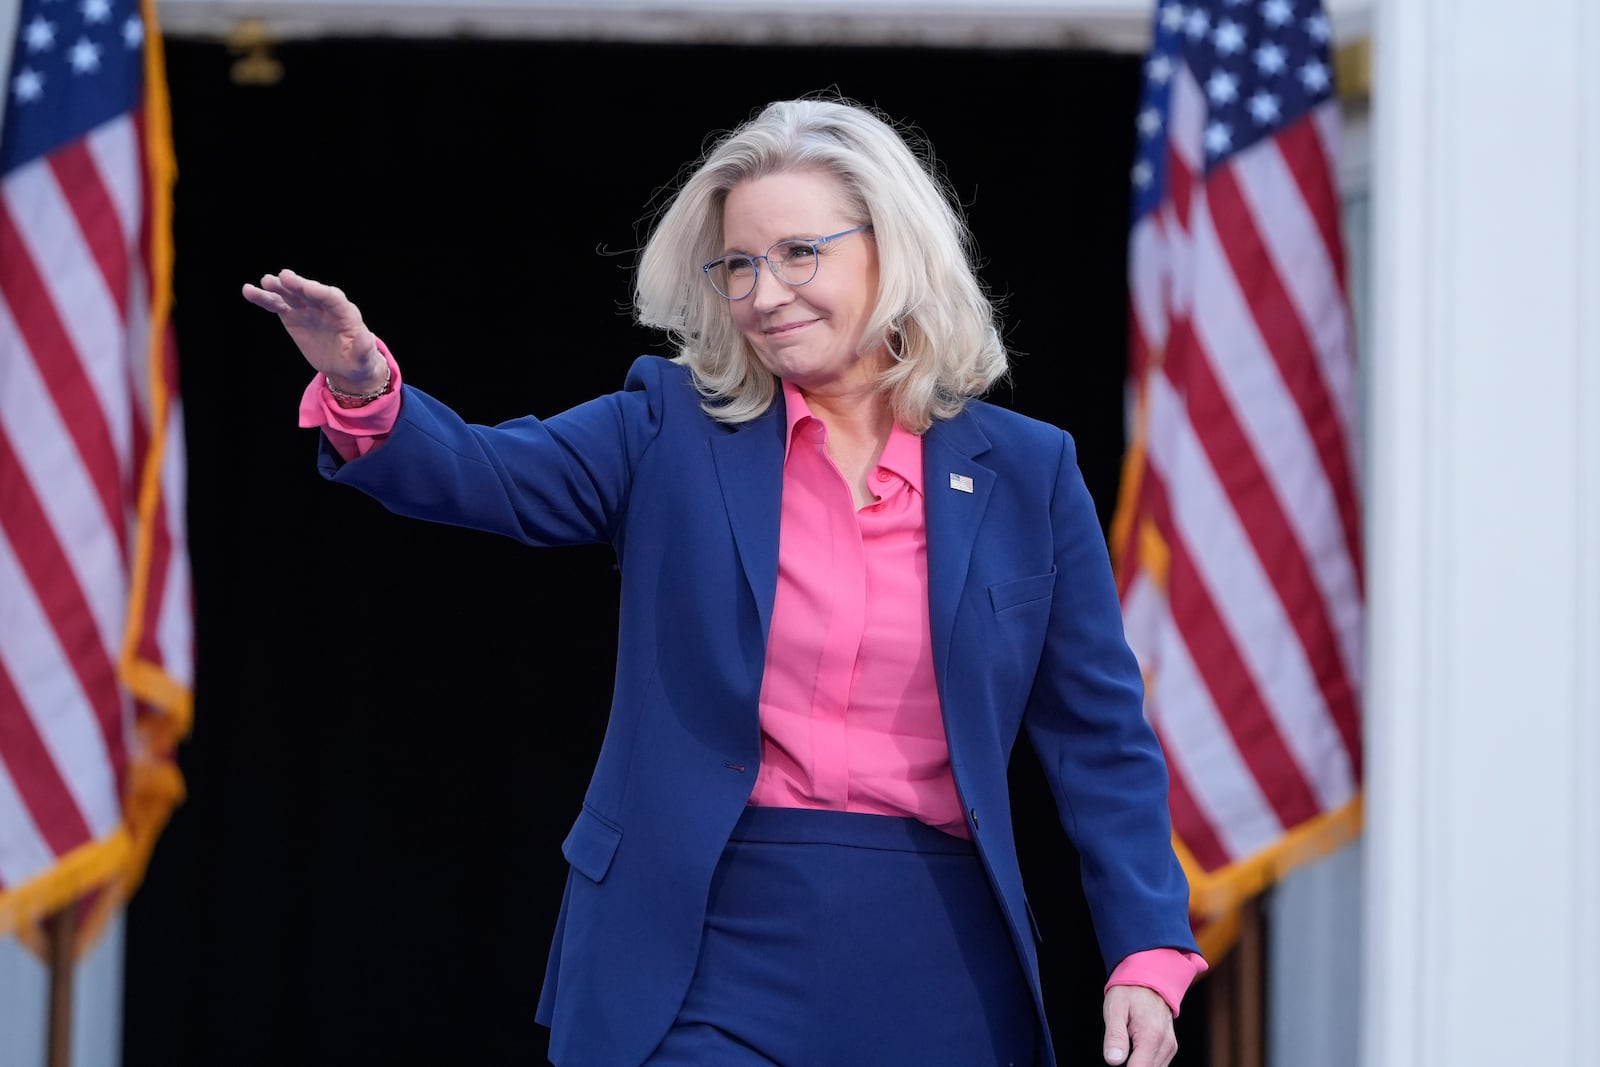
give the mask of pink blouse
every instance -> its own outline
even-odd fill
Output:
[[[783,478],[778,580],[760,702],[762,762],[749,803],[913,817],[950,834],[970,838],[952,775],[933,667],[929,625],[921,438],[895,426],[869,482],[878,500],[857,510],[850,486],[826,453],[826,430],[798,389],[784,382],[788,432]],[[318,374],[301,396],[299,426],[320,427],[342,459],[355,460],[379,446],[400,415],[401,374],[387,346],[377,343],[392,372],[392,392],[362,407],[340,408]],[[1132,984],[1157,991],[1176,1016],[1189,983],[1208,967],[1197,954],[1164,948],[1133,953],[1115,968],[1105,988]]]
[[[850,486],[826,452],[827,432],[796,387],[784,382],[788,429],[783,479],[777,585],[760,700],[762,762],[750,803],[912,817],[953,835],[970,838],[953,778],[932,661],[920,438],[895,426],[869,483],[878,501],[857,510]]]

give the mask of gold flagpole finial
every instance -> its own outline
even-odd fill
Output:
[[[234,84],[268,86],[277,84],[283,78],[283,64],[271,54],[271,49],[277,42],[262,19],[254,18],[241,21],[228,36],[226,42],[230,50],[242,55],[231,67],[231,77]]]

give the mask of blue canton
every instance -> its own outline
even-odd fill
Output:
[[[137,0],[23,0],[9,75],[3,131],[0,135],[0,175],[8,174],[16,168],[78,138],[115,117],[131,111],[142,101],[144,28]]]
[[[1319,0],[1162,0],[1157,4],[1151,46],[1144,63],[1144,86],[1137,119],[1139,146],[1132,174],[1134,219],[1155,210],[1164,196],[1167,176],[1167,134],[1173,81],[1186,66],[1207,100],[1202,144],[1206,171],[1286,126],[1333,95],[1333,73],[1329,62],[1331,30]]]

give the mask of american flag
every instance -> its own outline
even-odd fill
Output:
[[[170,320],[172,162],[164,75],[151,4],[128,0],[23,0],[10,64],[0,140],[0,932],[30,930],[32,921],[90,895],[109,906],[138,882],[153,841],[183,790],[172,752],[189,727],[193,663],[191,594],[185,533],[183,436]]]
[[[1131,348],[1128,398],[1131,442],[1112,536],[1127,630],[1147,680],[1147,713],[1169,756],[1175,842],[1190,876],[1197,924],[1222,920],[1291,867],[1357,833],[1360,818],[1363,574],[1358,473],[1358,394],[1335,169],[1340,124],[1330,63],[1330,23],[1316,0],[1165,0],[1157,5],[1139,112],[1130,243]]]

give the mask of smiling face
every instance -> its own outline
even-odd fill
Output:
[[[873,388],[873,379],[888,358],[886,351],[861,352],[862,337],[878,296],[878,257],[870,230],[825,243],[819,248],[816,275],[808,284],[792,287],[775,278],[765,261],[761,261],[754,291],[745,299],[728,302],[735,323],[768,370],[808,392],[829,395]],[[777,173],[742,183],[727,192],[723,217],[726,251],[761,257],[775,243],[787,239],[824,237],[861,224],[850,214],[846,195],[838,179],[819,171]]]

